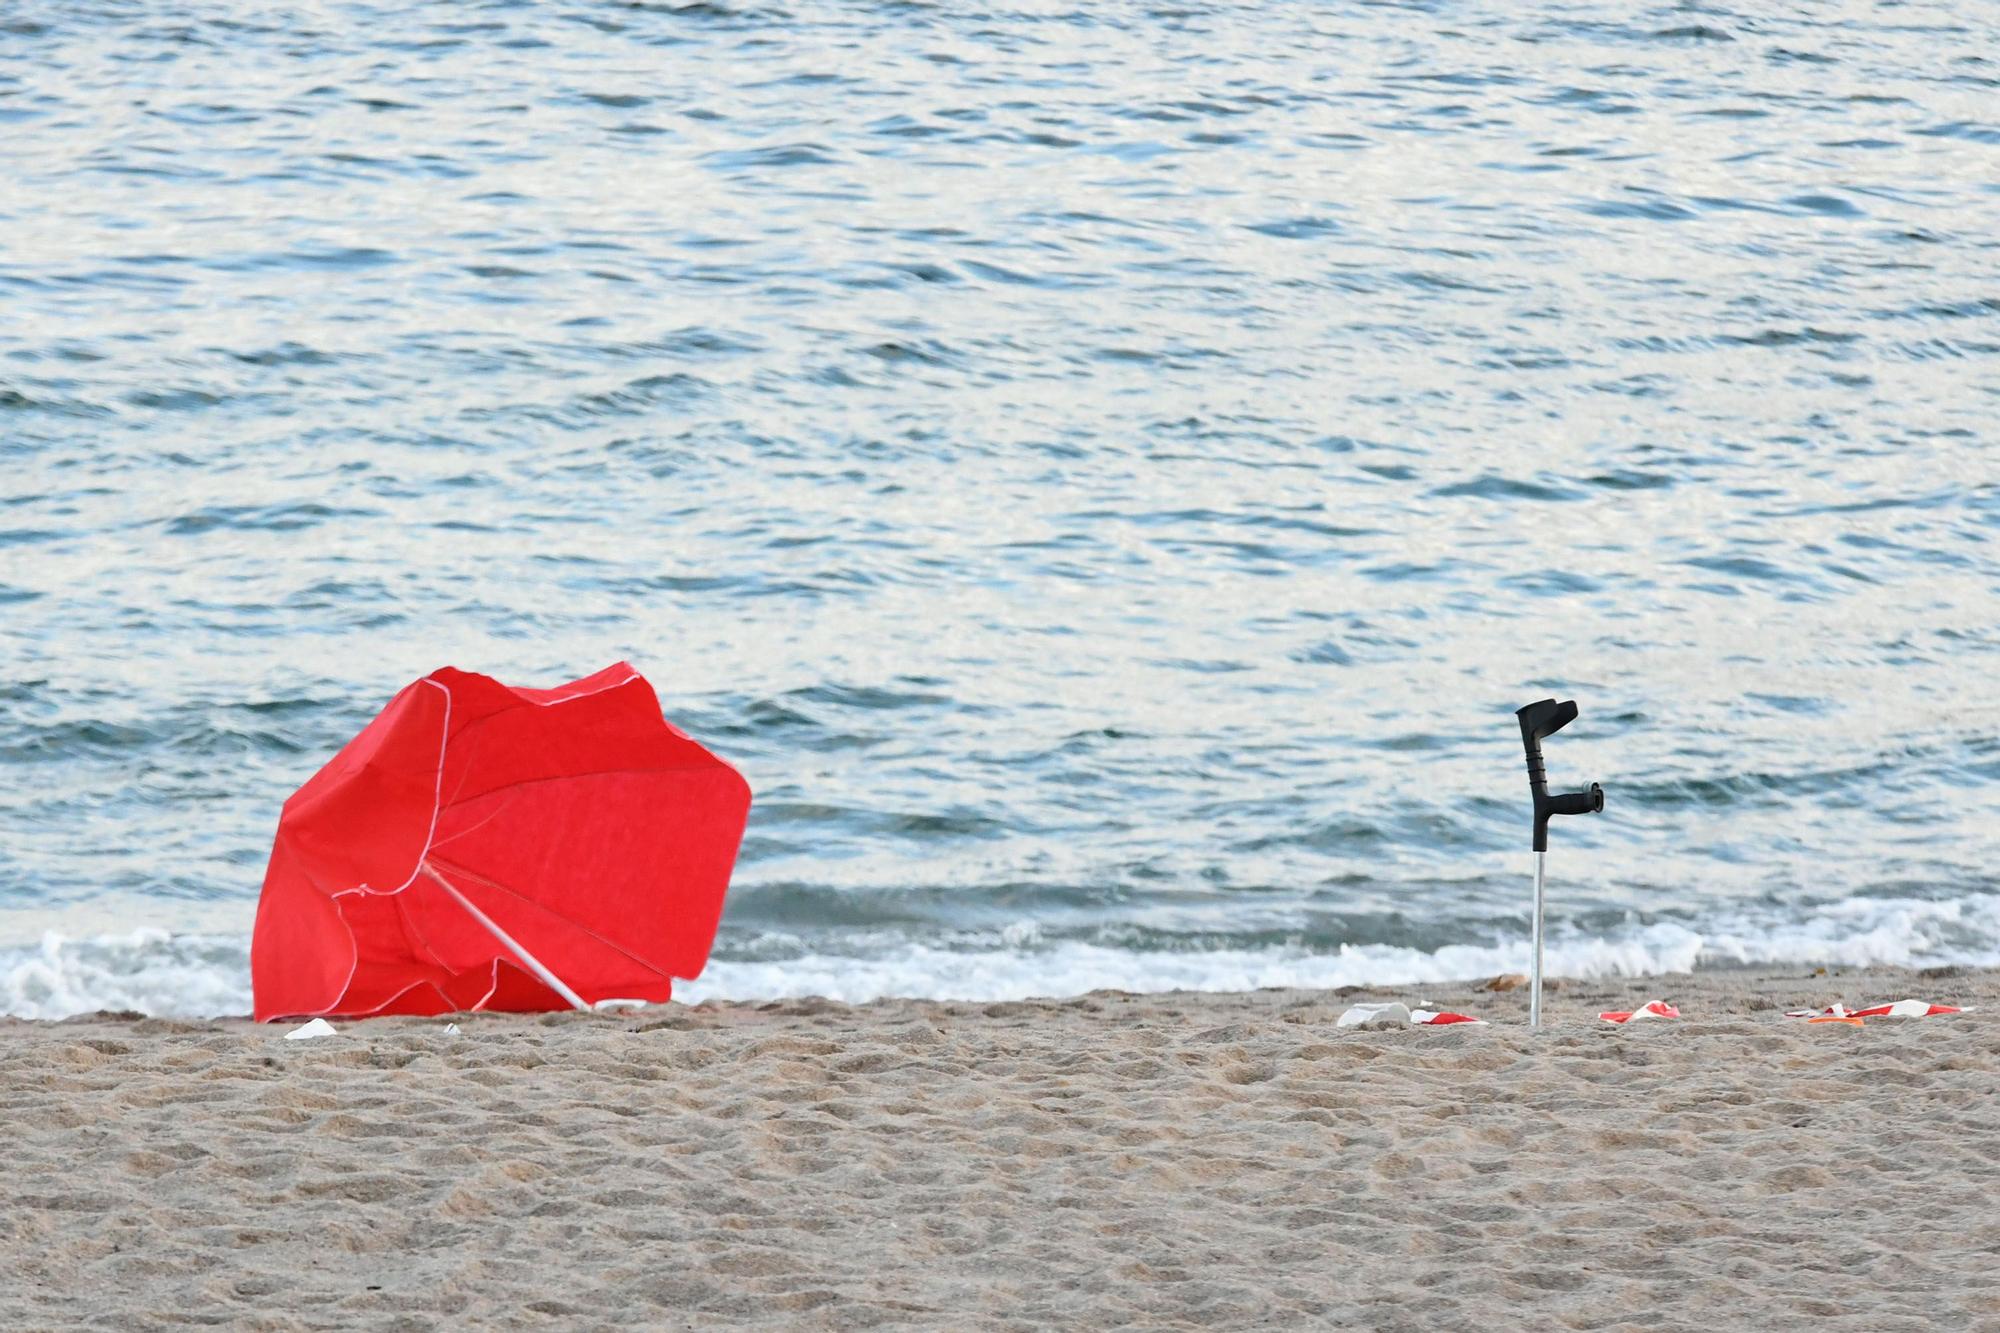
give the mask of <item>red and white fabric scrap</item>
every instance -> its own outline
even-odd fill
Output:
[[[1337,1019],[1337,1027],[1349,1027],[1379,1025],[1422,1025],[1483,1024],[1484,1020],[1458,1013],[1420,1008],[1413,1009],[1398,1002],[1354,1004]]]
[[[1824,1018],[1922,1017],[1973,1012],[1973,1007],[1952,1007],[1915,999],[1903,1000],[1855,1009],[1836,1003],[1823,1009],[1806,1009],[1786,1011],[1786,1017],[1813,1019]]]
[[[1598,1017],[1604,1021],[1617,1024],[1654,1019],[1678,1019],[1681,1015],[1676,1007],[1664,1001],[1655,1000],[1647,1003],[1634,1011],[1626,1012],[1615,1011],[1599,1013]]]

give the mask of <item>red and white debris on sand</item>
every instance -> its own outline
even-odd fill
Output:
[[[1465,1014],[1419,1008],[1413,1009],[1398,1002],[1354,1004],[1337,1019],[1337,1027],[1349,1027],[1369,1025],[1417,1025],[1430,1026],[1468,1023],[1479,1024],[1485,1021]]]
[[[1651,1001],[1632,1011],[1615,1011],[1601,1012],[1598,1016],[1601,1020],[1616,1024],[1624,1024],[1637,1020],[1664,1019],[1678,1019],[1681,1015],[1676,1007],[1663,1001]]]
[[[1972,1012],[1972,1007],[1954,1007],[1913,999],[1906,999],[1857,1009],[1850,1009],[1838,1002],[1823,1009],[1806,1009],[1787,1011],[1786,1017],[1813,1019],[1818,1018],[1837,1019],[1883,1017],[1924,1017]]]

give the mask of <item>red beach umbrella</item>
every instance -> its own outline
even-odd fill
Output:
[[[741,774],[663,719],[654,689],[629,664],[620,663],[570,684],[545,690],[510,687],[484,675],[444,668],[411,684],[284,804],[260,900],[251,951],[255,1017],[260,1020],[318,1015],[429,1014],[465,1010],[535,1011],[587,1006],[606,999],[667,1000],[673,977],[697,977],[707,961],[748,812],[751,794]]]

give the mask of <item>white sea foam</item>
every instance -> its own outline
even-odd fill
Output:
[[[0,948],[0,1014],[31,1018],[57,1018],[100,1010],[130,1010],[155,1015],[198,1016],[247,1015],[251,1009],[247,936],[172,934],[163,930],[141,929],[74,939],[56,930],[47,930],[36,944]]]
[[[817,953],[773,961],[714,961],[701,978],[678,987],[680,1000],[754,1000],[818,995],[855,1003],[894,995],[986,1001],[1072,995],[1106,987],[1138,992],[1439,983],[1526,969],[1527,942],[1447,946],[1431,952],[1377,943],[1320,951],[1297,947],[1198,951],[1136,951],[1072,941],[1045,942],[1029,922],[994,936],[995,947],[969,949],[913,944],[854,956]],[[1742,910],[1692,925],[1669,922],[1635,923],[1600,937],[1557,932],[1548,943],[1550,973],[1577,977],[1685,972],[1699,965],[1742,963],[1927,966],[1948,963],[2000,966],[2000,894],[1941,901],[1866,898],[1828,904],[1788,917],[1774,908]],[[226,933],[176,934],[155,930],[73,937],[51,929],[33,943],[0,947],[0,1014],[51,1019],[103,1009],[202,1017],[246,1014],[251,1010],[247,937]]]

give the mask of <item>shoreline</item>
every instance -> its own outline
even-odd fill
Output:
[[[1735,969],[1566,983],[1544,997],[1548,1027],[1525,1029],[1526,994],[1447,986],[1092,995],[996,1003],[800,1000],[662,1007],[628,1014],[489,1015],[337,1022],[338,1037],[290,1043],[290,1025],[109,1016],[0,1021],[0,1272],[0,1326],[159,1325],[192,1317],[265,1328],[405,1327],[445,1320],[557,1327],[973,1328],[1254,1326],[1687,1328],[1815,1325],[1882,1332],[2000,1322],[2000,1098],[2000,969]],[[1975,1014],[1848,1026],[1782,1019],[1785,1008],[1906,998],[1979,1006]],[[1496,1021],[1434,1029],[1336,1029],[1343,1008],[1373,999],[1425,1000]],[[1660,997],[1679,1003],[1684,1019],[1617,1029],[1593,1014]]]
[[[1546,1028],[1561,1022],[1570,1004],[1593,1007],[1581,1017],[1647,1000],[1692,996],[1697,1007],[1683,1010],[1683,1020],[1718,1019],[1840,1002],[1851,1006],[1905,997],[1886,993],[1897,986],[1956,993],[1954,988],[1991,986],[2000,997],[2000,966],[1953,964],[1919,967],[1723,962],[1691,971],[1575,977],[1551,975],[1545,979]],[[1064,1005],[1087,999],[1245,999],[1258,996],[1324,996],[1350,1003],[1396,1000],[1458,1009],[1493,1023],[1525,1023],[1528,1006],[1524,972],[1516,986],[1493,985],[1508,974],[1442,982],[1262,987],[1250,990],[1131,990],[1104,988],[1069,994],[1000,999],[952,999],[893,995],[854,1002],[816,994],[743,999],[705,998],[690,1002],[678,999],[629,1011],[626,1017],[659,1019],[663,1015],[725,1014],[783,1006],[828,1006],[860,1014],[882,1006],[933,1005],[951,1013],[1003,1005]],[[0,1013],[0,1035],[15,1029],[121,1022],[287,1030],[309,1020],[303,1017],[256,1023],[249,1013],[198,1016],[127,1009],[99,1009],[57,1018],[29,1017]],[[538,1021],[575,1016],[558,1011],[531,1014],[483,1013],[441,1015],[433,1019],[386,1016],[328,1019],[342,1030],[372,1030],[386,1024],[460,1021]]]

